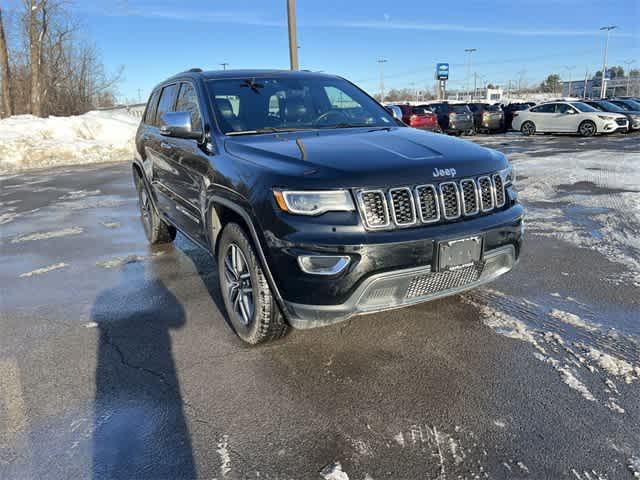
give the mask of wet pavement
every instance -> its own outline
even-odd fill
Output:
[[[485,288],[415,307],[357,318],[328,328],[293,332],[278,342],[255,348],[244,347],[226,324],[212,258],[180,235],[173,246],[151,249],[144,239],[128,164],[65,168],[7,176],[0,178],[0,478],[297,479],[433,479],[482,478],[625,479],[640,475],[640,195],[640,135],[591,138],[538,136],[531,138],[511,135],[477,136],[472,140],[506,152],[517,168],[521,198],[528,210],[527,235],[523,258],[514,271]]]

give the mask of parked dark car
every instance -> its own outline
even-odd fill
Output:
[[[528,103],[511,103],[502,106],[503,113],[504,117],[504,128],[507,132],[512,129],[512,124],[514,116],[514,112],[526,110],[532,106]]]
[[[640,103],[632,99],[626,99],[614,98],[612,99],[608,99],[608,101],[628,111],[640,111]]]
[[[429,108],[412,106],[407,104],[394,104],[388,106],[393,107],[398,107],[402,113],[402,121],[411,127],[431,131],[441,131],[437,119],[437,117]]]
[[[504,130],[504,113],[499,105],[493,105],[486,103],[469,103],[467,105],[473,114],[475,131],[490,133]]]
[[[616,113],[624,115],[628,118],[629,124],[628,131],[636,130],[640,129],[640,109],[636,111],[626,109],[610,101],[604,100],[585,100],[583,102],[601,111],[606,112]]]
[[[453,104],[445,102],[427,104],[423,106],[432,110],[437,116],[439,125],[442,131],[449,134],[458,135],[465,133],[471,134],[474,130],[474,125],[472,113],[466,104]]]
[[[337,76],[311,72],[247,70],[208,72],[195,69],[171,77],[154,88],[137,132],[133,172],[145,234],[152,244],[174,241],[177,230],[216,257],[222,299],[232,328],[244,342],[255,344],[283,336],[289,326],[308,329],[341,321],[360,314],[395,308],[450,295],[486,283],[511,270],[519,257],[523,232],[523,210],[514,191],[512,168],[503,154],[468,142],[411,128],[396,121],[385,108],[353,84]]]

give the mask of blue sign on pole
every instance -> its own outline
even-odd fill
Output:
[[[447,63],[437,63],[436,74],[437,79],[440,80],[448,80],[449,78],[449,64]]]

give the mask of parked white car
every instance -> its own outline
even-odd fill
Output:
[[[546,133],[577,133],[583,136],[591,136],[602,133],[611,133],[619,130],[628,131],[628,118],[621,114],[602,112],[582,102],[563,102],[557,101],[540,104],[523,111],[514,112],[513,128],[520,131],[525,135],[532,135],[539,132]]]

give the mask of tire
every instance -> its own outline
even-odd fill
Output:
[[[523,135],[528,136],[534,135],[536,133],[536,129],[535,124],[531,121],[525,121],[521,126],[520,130]]]
[[[589,137],[593,136],[597,133],[597,129],[596,125],[593,121],[589,120],[585,120],[579,125],[578,129],[578,133],[583,137]]]
[[[142,224],[149,243],[153,245],[170,243],[174,241],[177,233],[175,227],[166,223],[159,215],[151,199],[145,184],[139,174],[135,174],[135,182],[138,195],[138,200]]]
[[[286,334],[288,326],[271,292],[264,273],[255,253],[254,247],[241,226],[235,223],[229,223],[221,234],[217,258],[220,287],[228,318],[233,329],[240,339],[251,345],[255,345],[280,338]]]

